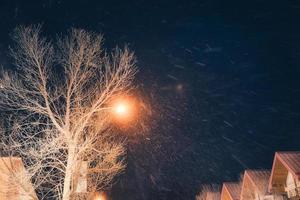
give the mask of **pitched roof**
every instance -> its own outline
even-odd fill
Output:
[[[209,200],[220,200],[221,195],[219,191],[210,191],[206,193],[206,199]]]
[[[36,198],[36,194],[32,185],[26,174],[26,170],[20,157],[0,157],[0,189],[1,197],[6,197],[3,199],[11,199],[22,198],[27,199],[32,198]]]
[[[271,190],[273,181],[274,181],[274,177],[283,175],[281,171],[282,170],[284,169],[292,174],[296,179],[300,180],[300,151],[292,151],[290,152],[276,152],[275,155],[273,162],[272,171],[269,183],[269,191]],[[284,175],[285,177],[287,174],[287,172],[285,172]],[[284,177],[280,177],[281,180]]]
[[[226,190],[230,196],[232,200],[239,200],[241,189],[241,185],[240,183],[232,182],[227,182],[223,183],[222,193],[224,189],[225,190]]]
[[[295,177],[300,178],[300,152],[296,151],[298,152],[276,152],[275,156],[277,155],[278,158],[282,163]]]
[[[267,184],[269,180],[271,173],[271,171],[269,170],[245,170],[245,175],[243,176],[248,176],[253,185],[257,187],[261,187],[259,186],[263,183],[265,183]]]
[[[14,171],[19,170],[21,170],[19,169],[23,167],[22,159],[18,157],[0,157],[0,171],[5,174],[6,174],[11,171]]]
[[[249,199],[253,198],[251,196],[252,192],[250,195],[249,191],[253,192],[253,194],[257,193],[261,194],[265,194],[267,193],[269,178],[271,173],[270,170],[245,170],[245,172],[243,178],[242,188],[241,190],[240,199]]]

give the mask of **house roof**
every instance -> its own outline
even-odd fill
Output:
[[[271,172],[270,170],[245,170],[245,172],[243,178],[243,182],[240,197],[240,199],[249,198],[246,196],[250,195],[247,193],[250,191],[255,191],[261,194],[266,194],[269,180]]]
[[[18,170],[23,167],[22,159],[19,157],[0,157],[0,171],[4,173],[8,173],[6,172],[13,170]]]
[[[222,193],[226,191],[230,196],[232,200],[239,200],[241,189],[241,184],[236,182],[225,182],[224,184],[223,182]]]
[[[206,199],[209,200],[219,200],[221,196],[220,192],[218,191],[210,191],[206,193]]]
[[[268,183],[271,173],[271,171],[269,170],[245,170],[244,178],[246,176],[247,176],[254,186],[259,187],[260,187],[260,183],[261,185],[264,181],[264,183]]]
[[[25,199],[34,198],[32,197],[36,198],[36,194],[32,185],[26,174],[26,170],[20,157],[0,157],[0,192],[3,197],[5,196],[4,200],[5,199],[15,199],[21,197]]]
[[[274,162],[277,158],[293,175],[299,179],[300,177],[300,151],[295,151],[291,152],[276,152],[275,155]],[[273,168],[272,171],[273,173]]]
[[[269,184],[269,191],[271,190],[273,181],[276,176],[282,176],[282,168],[284,168],[293,175],[296,179],[300,180],[300,151],[293,151],[289,152],[276,152],[275,155],[273,162],[272,170],[270,179]]]

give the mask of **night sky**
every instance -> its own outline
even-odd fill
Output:
[[[300,1],[292,0],[241,0],[233,1],[211,0],[161,1],[157,0],[111,1],[76,1],[50,0],[30,1],[26,0],[8,1],[0,0],[0,64],[10,68],[12,62],[8,56],[8,47],[11,43],[10,34],[17,25],[43,23],[44,35],[53,36],[58,33],[64,33],[73,26],[105,34],[105,48],[110,49],[117,45],[122,47],[126,44],[135,52],[138,62],[139,72],[136,79],[137,87],[145,101],[151,106],[152,114],[147,123],[147,135],[129,145],[128,166],[124,174],[118,177],[110,192],[114,200],[126,200],[193,199],[202,184],[238,180],[241,172],[245,169],[271,168],[274,151],[291,150],[300,150],[300,23]]]

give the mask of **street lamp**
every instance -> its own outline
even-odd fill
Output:
[[[116,115],[122,117],[124,117],[129,114],[130,111],[129,108],[130,107],[127,102],[118,102],[115,106],[114,110]]]
[[[120,97],[112,102],[112,113],[116,123],[127,124],[133,120],[136,116],[136,102],[133,98],[127,97]]]

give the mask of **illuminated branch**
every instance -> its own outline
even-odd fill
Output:
[[[15,119],[10,128],[3,134],[1,148],[6,155],[20,156],[23,160],[29,176],[35,189],[41,198],[52,197],[69,200],[76,190],[74,186],[80,175],[80,166],[86,162],[88,166],[88,175],[92,181],[89,182],[89,188],[98,189],[105,188],[111,184],[114,176],[121,172],[125,166],[122,156],[125,152],[122,140],[118,139],[110,128],[109,111],[108,107],[109,103],[114,97],[131,89],[131,83],[136,72],[134,56],[128,49],[122,50],[116,48],[110,55],[102,49],[102,36],[82,30],[72,29],[67,37],[59,37],[56,43],[47,40],[41,36],[41,26],[31,26],[17,28],[13,37],[16,43],[11,50],[11,54],[18,69],[17,73],[11,73],[3,71],[0,83],[0,106],[13,114]]]

